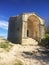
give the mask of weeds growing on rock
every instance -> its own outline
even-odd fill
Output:
[[[9,49],[14,45],[11,44],[7,41],[1,41],[0,44],[0,48],[2,48],[6,50],[7,51],[11,50]]]

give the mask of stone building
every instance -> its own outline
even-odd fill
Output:
[[[21,14],[17,16],[11,17],[10,16],[9,22],[8,35],[8,40],[15,43],[19,43],[26,44],[24,43],[29,44],[31,44],[29,43],[34,44],[32,43],[33,41],[32,42],[28,39],[32,39],[33,40],[33,39],[37,41],[39,41],[44,37],[45,31],[45,23],[44,19],[43,19],[34,13],[23,13],[25,14]]]

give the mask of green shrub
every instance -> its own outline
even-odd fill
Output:
[[[49,48],[49,34],[45,34],[45,37],[41,40],[41,44],[46,47]]]
[[[0,42],[0,48],[2,48],[6,50],[6,51],[10,51],[8,50],[13,46],[6,41],[4,42]]]
[[[8,44],[4,43],[0,43],[0,48],[8,48]]]
[[[44,36],[45,39],[49,38],[49,34],[45,34],[45,38]]]

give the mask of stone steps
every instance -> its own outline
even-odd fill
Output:
[[[26,38],[28,39],[22,39],[22,44],[25,45],[38,45],[38,42],[35,40],[31,38]]]

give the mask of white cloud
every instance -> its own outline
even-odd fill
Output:
[[[8,22],[4,20],[0,20],[0,28],[8,30]]]

